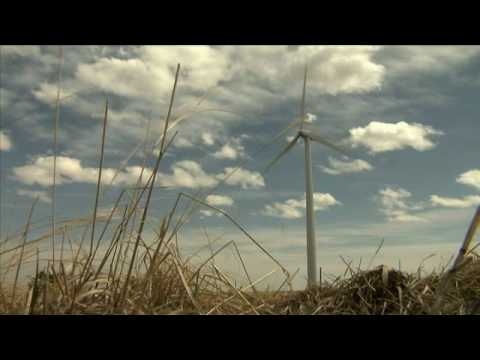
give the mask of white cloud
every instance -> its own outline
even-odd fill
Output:
[[[406,73],[410,73],[420,71],[443,71],[462,64],[476,56],[480,53],[480,46],[443,46],[390,46],[382,48],[381,53],[388,55],[382,63],[385,65],[388,74],[400,75]]]
[[[227,159],[234,160],[238,158],[242,158],[246,157],[245,149],[240,140],[245,137],[241,136],[236,138],[230,138],[227,144],[221,147],[221,149],[217,151],[213,154],[214,157],[220,159]]]
[[[244,147],[240,143],[239,141],[235,141],[233,140],[229,143],[224,145],[220,150],[217,151],[212,155],[216,158],[221,159],[225,159],[234,160],[238,158],[243,158],[246,156]]]
[[[203,209],[199,211],[201,215],[206,216],[204,217],[209,217],[213,215],[214,213],[213,211],[209,210],[203,210]]]
[[[395,211],[391,211],[389,214],[389,220],[395,222],[426,222],[427,220],[422,217],[410,214],[404,211],[401,211],[397,210]]]
[[[91,86],[95,86],[118,95],[136,97],[161,95],[165,94],[171,84],[171,75],[167,68],[152,69],[140,59],[132,59],[102,58],[91,64],[79,64],[75,75],[77,79],[86,84]]]
[[[387,207],[391,207],[395,206],[403,208],[407,208],[402,199],[405,199],[411,197],[411,193],[404,189],[400,188],[395,189],[388,187],[387,188],[380,190],[379,193],[382,197],[381,200],[383,205]]]
[[[324,47],[320,46],[302,46],[299,50],[299,57],[305,56],[310,58],[309,67],[309,83],[320,90],[334,95],[340,93],[360,93],[378,89],[381,85],[385,71],[384,66],[374,62],[372,58],[378,48],[371,46],[346,46],[332,47],[328,46]]]
[[[297,219],[303,217],[304,212],[303,211],[306,207],[306,200],[304,195],[300,200],[296,199],[288,199],[283,203],[275,202],[271,205],[266,205],[262,212],[263,215],[287,219]],[[313,197],[314,199],[314,211],[324,210],[332,206],[341,204],[331,194],[325,193],[314,193]]]
[[[175,139],[174,143],[173,143],[175,147],[182,148],[190,148],[194,146],[192,142],[186,138],[180,137],[176,139]]]
[[[97,183],[98,177],[98,168],[88,167],[84,167],[79,159],[63,156],[57,156],[57,164],[56,184],[59,185],[71,183]],[[31,164],[15,167],[13,168],[14,178],[23,183],[29,185],[33,185],[37,184],[44,187],[51,186],[53,179],[53,156],[37,156]],[[120,172],[115,180],[114,185],[120,185],[131,186],[136,184],[141,172],[141,166],[128,166],[124,171]],[[102,171],[102,184],[109,184],[113,178],[116,170],[112,168],[104,168]],[[151,169],[145,168],[143,179],[146,180],[151,173]]]
[[[369,163],[363,160],[358,159],[351,161],[346,161],[340,160],[330,157],[328,159],[330,167],[325,167],[321,166],[324,172],[332,175],[336,175],[348,173],[354,173],[373,170],[373,167]]]
[[[435,206],[447,207],[454,208],[466,208],[478,205],[480,205],[480,196],[466,196],[462,198],[440,197],[442,196],[433,195],[430,197],[431,203]]]
[[[42,82],[38,87],[38,88],[32,90],[32,93],[36,99],[47,104],[53,105],[57,96],[57,85],[55,84],[50,83],[46,82]]]
[[[262,212],[262,214],[267,216],[288,219],[297,219],[303,217],[303,212],[297,207],[292,206],[286,203],[275,202],[271,205],[266,205],[265,208]]]
[[[362,145],[368,148],[371,153],[377,153],[396,150],[400,150],[409,147],[419,151],[423,151],[431,149],[436,146],[429,138],[431,136],[440,135],[443,133],[428,126],[415,123],[410,124],[403,121],[395,123],[388,123],[372,121],[365,127],[358,127],[349,130],[350,134],[350,141],[353,147]]]
[[[301,89],[290,86],[293,78],[300,82],[306,61],[309,65],[308,82],[309,90],[315,92],[326,93],[334,95],[340,93],[359,93],[378,89],[381,85],[385,71],[384,66],[374,62],[373,56],[380,48],[372,46],[300,46],[292,49],[286,46],[230,46],[222,49],[229,54],[231,59],[236,59],[232,64],[232,72],[245,75],[249,73],[254,76],[257,82],[265,84],[265,87],[288,92],[297,95]]]
[[[17,192],[18,195],[23,196],[29,197],[34,199],[38,198],[39,200],[44,202],[50,204],[52,201],[49,195],[46,191],[35,191],[23,189],[18,189]]]
[[[232,198],[228,196],[217,195],[211,194],[213,195],[209,195],[206,197],[206,201],[209,205],[216,206],[232,206],[234,202]]]
[[[217,185],[228,174],[235,168],[226,167],[223,173],[217,174],[207,174],[197,162],[190,160],[184,160],[174,163],[171,167],[172,173],[157,173],[157,185],[169,187],[180,187],[192,189],[203,188],[211,188]],[[39,185],[45,187],[51,186],[53,174],[53,156],[37,156],[28,165],[13,167],[13,178],[27,185]],[[82,166],[81,160],[65,156],[57,156],[57,173],[56,184],[84,183],[97,184],[98,168]],[[264,180],[260,173],[238,168],[238,170],[226,180],[227,185],[240,186],[244,189],[255,189],[265,186]],[[113,184],[117,186],[136,186],[142,170],[142,166],[127,166],[124,170],[118,173]],[[117,170],[113,168],[102,168],[102,184],[110,184]],[[144,184],[152,174],[152,168],[145,168],[142,178]]]
[[[476,169],[474,169],[466,172],[460,175],[456,180],[459,183],[467,185],[472,186],[478,190],[480,190],[480,170]]]
[[[246,169],[240,168],[236,169],[231,167],[226,167],[223,174],[219,174],[217,177],[221,180],[225,179],[226,175],[228,178],[224,181],[229,185],[240,185],[244,189],[257,189],[265,186],[265,182],[263,176],[259,172],[251,171]],[[233,169],[236,172],[232,173]]]
[[[219,49],[207,46],[145,46],[137,49],[132,58],[124,59],[109,57],[99,58],[93,63],[85,63],[78,66],[75,76],[80,81],[86,84],[95,86],[118,95],[133,97],[147,97],[154,98],[164,96],[171,91],[176,64],[181,63],[181,86],[193,89],[205,89],[215,85],[221,80],[225,78],[229,59]]]
[[[412,203],[408,201],[411,196],[411,193],[404,189],[400,188],[395,188],[387,187],[378,192],[379,195],[377,199],[380,204],[380,211],[386,215],[388,220],[392,222],[422,222],[426,221],[425,219],[412,213],[412,212],[424,209],[425,204],[421,203]]]
[[[199,212],[201,214],[200,218],[210,217],[212,216],[220,217],[224,216],[220,213],[216,211],[210,210],[200,209]]]
[[[11,150],[13,146],[10,138],[4,131],[0,131],[0,151],[7,151]]]
[[[225,144],[222,148],[213,154],[214,157],[220,159],[229,159],[233,160],[238,158],[239,154],[237,150],[229,144]]]
[[[216,186],[219,183],[215,176],[207,174],[197,162],[190,160],[183,160],[172,165],[172,174],[163,174],[159,173],[158,175],[161,185],[171,187],[200,188],[208,188]]]
[[[333,196],[328,193],[315,193],[313,194],[314,206],[314,210],[316,211],[320,210],[324,210],[331,206],[336,205],[340,205],[342,204],[333,197]]]
[[[257,189],[265,186],[264,179],[260,173],[241,168],[238,168],[233,174],[232,172],[236,168],[228,167],[224,168],[224,172],[216,175],[206,173],[196,161],[186,160],[175,163],[172,167],[173,175],[159,174],[161,186],[177,186],[191,188],[197,188],[201,187],[210,188],[216,186],[219,182],[224,180],[226,176],[230,175],[225,181],[225,183],[231,186],[240,186],[244,189]]]
[[[305,122],[308,123],[314,123],[312,122],[316,121],[317,117],[316,115],[309,113],[306,114]]]
[[[205,133],[202,133],[201,137],[204,144],[210,146],[214,144],[215,142],[212,134],[208,132],[203,132]]]
[[[13,171],[17,180],[29,185],[37,184],[46,187],[52,185],[53,161],[53,156],[47,156],[45,157],[41,156],[36,158],[32,164],[22,166],[14,167]],[[82,176],[83,170],[79,160],[67,157],[59,156],[57,159],[57,184],[61,184],[75,181],[74,178],[77,179]]]

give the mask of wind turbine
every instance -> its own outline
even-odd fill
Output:
[[[266,168],[266,172],[295,146],[298,140],[302,137],[305,147],[305,182],[306,204],[307,265],[308,278],[307,287],[317,286],[317,271],[316,254],[315,226],[313,192],[313,184],[312,167],[310,145],[311,141],[319,143],[333,150],[349,157],[349,154],[339,147],[333,144],[322,136],[316,134],[311,130],[305,129],[305,120],[307,115],[305,112],[305,105],[307,74],[307,64],[305,68],[301,104],[300,117],[289,124],[285,130],[298,127],[296,135],[274,159],[270,163]],[[279,135],[283,135],[284,131]]]

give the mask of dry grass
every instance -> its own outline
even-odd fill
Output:
[[[159,252],[158,262],[146,272],[132,274],[128,282],[125,277],[115,277],[106,272],[82,282],[81,275],[83,264],[89,264],[86,260],[80,261],[75,272],[60,265],[55,271],[53,266],[38,273],[28,285],[18,289],[16,296],[13,300],[11,288],[3,284],[0,293],[0,313],[7,314],[269,314],[364,315],[424,315],[433,314],[433,307],[441,274],[433,274],[419,278],[418,273],[410,274],[391,269],[383,265],[368,271],[358,270],[350,276],[329,283],[325,282],[319,287],[301,291],[253,291],[252,287],[263,278],[253,282],[253,286],[236,287],[231,279],[215,265],[198,270],[185,264],[178,255],[178,249],[172,244]],[[445,300],[441,314],[471,314],[479,312],[480,286],[480,262],[476,255],[471,261],[456,273],[453,284],[445,294]],[[93,274],[95,270],[92,265],[87,273]],[[127,284],[124,293],[120,290]]]

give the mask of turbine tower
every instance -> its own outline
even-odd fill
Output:
[[[308,278],[307,287],[312,287],[318,285],[317,274],[319,268],[317,268],[316,255],[315,223],[314,210],[314,198],[311,154],[310,145],[311,141],[317,142],[327,147],[348,157],[350,156],[346,151],[333,144],[322,136],[316,134],[311,130],[305,129],[305,120],[307,116],[305,109],[306,94],[307,74],[307,65],[305,67],[303,86],[300,110],[300,117],[289,124],[285,130],[299,125],[296,135],[278,155],[274,159],[266,168],[267,171],[295,146],[298,140],[302,138],[304,142],[305,149],[305,180],[306,214],[307,270]]]

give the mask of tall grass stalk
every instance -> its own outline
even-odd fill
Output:
[[[104,155],[105,141],[107,125],[108,113],[108,97],[105,104],[105,109],[103,125],[101,142],[100,159],[98,175],[96,193],[94,208],[93,212],[92,227],[90,242],[89,253],[87,260],[87,264],[94,259],[91,259],[93,252],[95,232],[96,223],[99,197],[101,184]]]
[[[164,136],[161,145],[159,154],[152,174],[153,178],[151,183],[149,186],[149,191],[146,200],[146,202],[137,236],[137,240],[134,246],[132,258],[127,274],[124,286],[122,292],[120,296],[120,303],[123,303],[126,292],[128,287],[128,283],[130,279],[133,267],[133,262],[136,256],[138,246],[141,236],[145,222],[151,197],[155,183],[156,177],[162,157],[164,155],[166,135],[173,105],[180,69],[180,64],[178,64],[176,72],[167,115],[164,128]]]
[[[38,200],[38,196],[34,201],[28,214],[27,222],[25,228],[25,230],[23,236],[23,240],[15,275],[12,293],[12,296],[11,305],[13,309],[13,307],[16,300],[15,296],[16,296],[17,283],[18,281],[21,265],[22,267],[23,258],[25,249],[25,245],[26,243],[32,216],[33,214],[34,209],[39,199]]]
[[[59,48],[59,61],[57,79],[57,92],[55,104],[55,111],[54,134],[54,143],[53,166],[53,172],[52,195],[52,221],[51,225],[52,229],[52,258],[53,266],[55,266],[55,258],[56,228],[56,178],[56,169],[58,146],[58,132],[60,112],[61,79],[62,70],[63,62],[63,48],[61,45]]]

